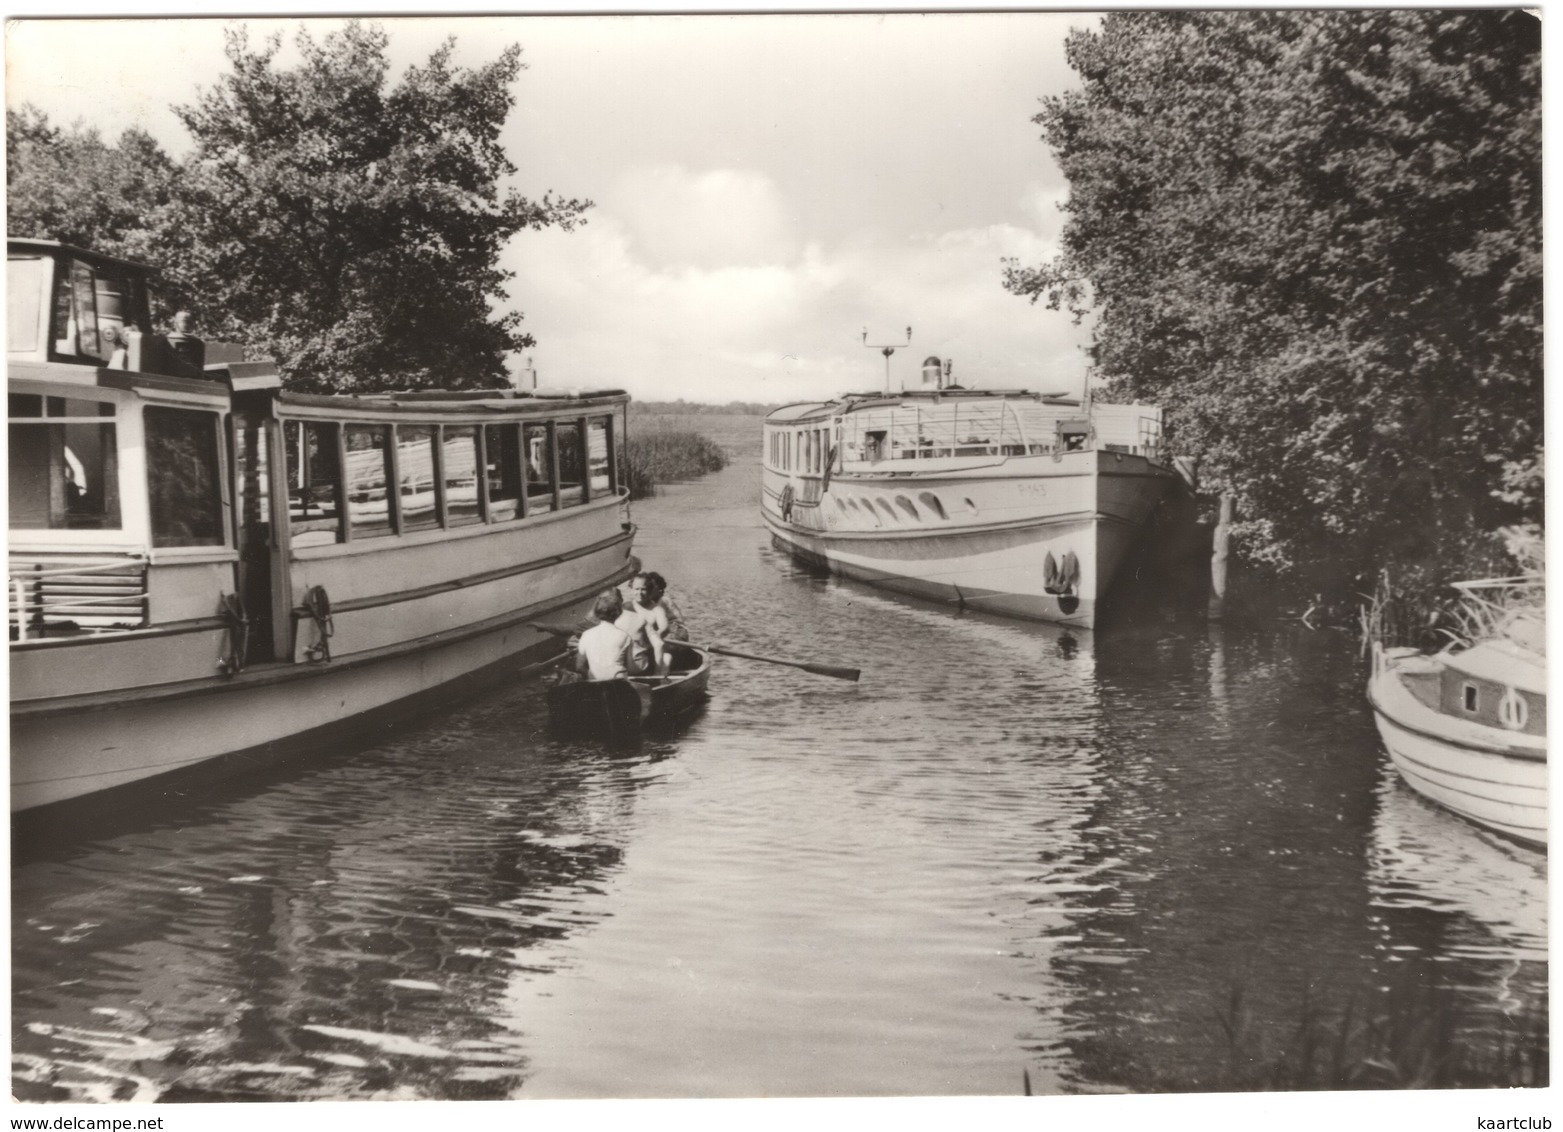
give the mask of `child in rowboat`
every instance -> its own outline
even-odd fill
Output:
[[[655,572],[648,572],[645,576],[647,580],[648,598],[662,613],[667,627],[661,631],[665,640],[688,641],[689,635],[680,611],[667,591],[667,584],[661,575]]]
[[[575,669],[594,681],[622,678],[627,675],[632,639],[630,634],[616,624],[623,612],[623,603],[617,591],[609,589],[600,594],[594,602],[593,615],[597,623],[582,633],[576,646]]]
[[[640,572],[628,582],[630,597],[616,623],[631,636],[629,673],[640,675],[646,674],[667,675],[671,662],[664,644],[670,622],[665,609],[659,605],[662,593],[658,586],[660,576]]]

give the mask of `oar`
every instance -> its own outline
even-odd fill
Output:
[[[712,645],[691,645],[716,654],[797,668],[815,674],[850,681],[858,681],[860,677],[860,670],[856,668],[831,666],[751,654]],[[678,642],[688,644],[692,642]]]
[[[697,645],[692,642],[671,640],[672,644],[683,644],[717,654],[797,668],[817,675],[857,682],[860,678],[860,670],[856,668],[831,666],[751,654],[713,645]],[[533,622],[532,627],[554,635],[570,636],[582,631],[575,628]]]

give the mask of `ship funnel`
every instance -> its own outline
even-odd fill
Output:
[[[931,386],[935,388],[942,388],[943,364],[937,356],[928,356],[922,364],[922,385],[926,387]]]

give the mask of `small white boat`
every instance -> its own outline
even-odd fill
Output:
[[[1429,656],[1411,648],[1385,648],[1375,641],[1368,693],[1380,735],[1397,771],[1410,787],[1456,814],[1487,829],[1528,844],[1547,845],[1546,665],[1543,626],[1532,617],[1513,619],[1503,632]],[[1466,589],[1516,584],[1521,579],[1463,584]]]
[[[1001,615],[1091,627],[1117,575],[1163,499],[1182,488],[1181,478],[1162,450],[1160,410],[1156,406],[1099,404],[1023,390],[966,389],[949,382],[949,365],[932,356],[924,362],[924,387],[895,394],[849,394],[832,401],[784,406],[764,419],[762,517],[776,544],[794,557],[838,574],[903,593]]]

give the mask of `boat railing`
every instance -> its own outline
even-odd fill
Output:
[[[1460,625],[1455,644],[1464,645],[1501,636],[1516,640],[1538,653],[1545,654],[1545,580],[1539,573],[1514,576],[1469,580],[1452,583],[1462,596],[1461,605],[1453,612]]]
[[[147,561],[138,555],[80,556],[11,553],[8,557],[8,621],[12,640],[21,641],[64,633],[121,631],[147,624]]]

